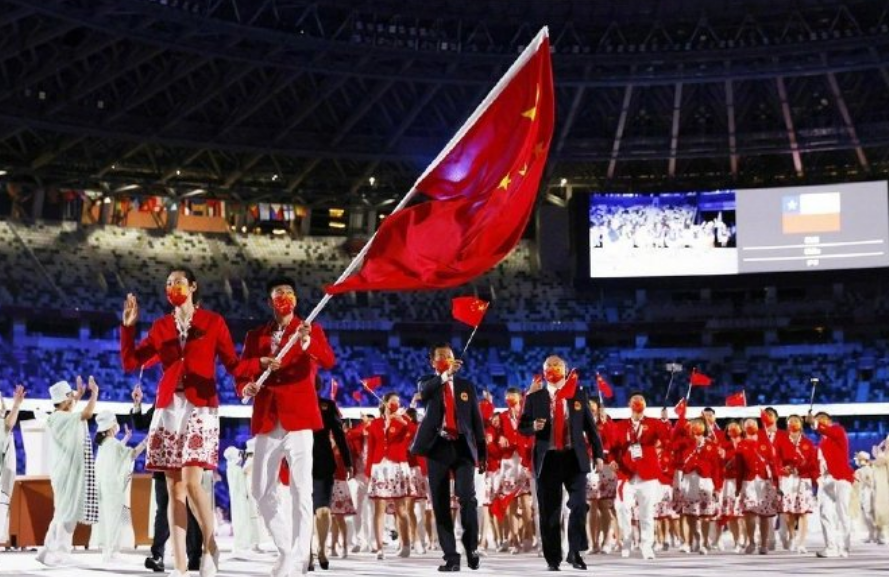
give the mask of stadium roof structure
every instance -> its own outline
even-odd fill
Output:
[[[295,201],[317,206],[355,198],[379,206],[401,195],[469,114],[540,26],[550,25],[557,90],[557,124],[546,181],[554,201],[560,200],[560,184],[610,190],[748,186],[875,178],[885,175],[889,148],[889,5],[886,1],[644,0],[425,0],[421,2],[384,0],[0,0],[0,167],[10,178],[43,186],[98,187],[111,194],[162,189],[175,196],[200,194],[254,201]]]

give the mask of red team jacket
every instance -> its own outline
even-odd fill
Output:
[[[779,465],[779,473],[783,476],[789,476],[791,469],[795,469],[801,478],[817,481],[819,474],[819,467],[817,451],[813,442],[804,435],[801,435],[798,445],[793,443],[788,434],[776,440],[775,447]]]
[[[379,417],[372,421],[368,429],[368,436],[366,437],[368,458],[365,464],[365,474],[370,477],[372,466],[381,462],[384,458],[397,463],[408,463],[408,451],[412,438],[411,423],[406,417],[402,417],[408,422],[403,422],[397,418],[390,419],[387,427],[384,417]]]
[[[641,480],[646,481],[659,479],[661,473],[656,450],[656,443],[662,439],[669,437],[662,423],[657,419],[645,417],[641,420],[638,436],[634,431],[631,418],[615,423],[612,449],[615,453],[615,459],[619,466],[618,471],[620,478],[629,480],[638,475]],[[641,445],[642,455],[640,459],[634,461],[630,453],[630,447],[637,443]]]
[[[184,349],[180,346],[178,330],[172,314],[164,315],[153,323],[145,339],[136,344],[136,326],[120,326],[120,353],[123,367],[126,372],[136,370],[157,355],[163,368],[163,374],[157,389],[155,408],[165,408],[170,404],[177,389],[181,389],[188,401],[197,407],[219,407],[215,376],[215,361],[217,356],[228,372],[238,378],[241,369],[229,330],[222,315],[197,307],[193,313],[192,322]]]
[[[251,422],[251,431],[253,435],[271,432],[279,421],[286,431],[307,430],[320,430],[323,426],[315,388],[315,378],[318,365],[326,369],[332,368],[335,363],[335,357],[321,326],[317,323],[312,325],[311,338],[308,348],[304,351],[298,342],[286,355],[279,370],[273,372],[254,400],[253,416]],[[263,372],[260,363],[261,357],[271,357],[272,334],[276,323],[270,322],[247,333],[241,359],[243,368],[236,379],[237,393],[242,396],[244,387],[251,381],[255,381]],[[287,341],[302,321],[294,317],[282,337],[281,346]]]
[[[849,451],[847,434],[842,426],[835,423],[826,427],[816,420],[814,430],[822,436],[818,448],[826,461],[827,471],[833,479],[849,481],[851,484],[854,480],[854,472],[849,463]]]

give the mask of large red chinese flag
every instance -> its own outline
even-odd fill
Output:
[[[410,193],[420,192],[429,200],[392,213],[382,224],[369,246],[360,269],[354,274],[325,288],[329,294],[375,290],[409,290],[452,287],[466,283],[489,270],[506,257],[519,241],[534,207],[553,132],[554,100],[548,31],[543,28],[448,145],[420,178]]]
[[[726,406],[732,406],[747,407],[746,396],[745,391],[741,391],[730,395],[726,399]]]
[[[486,301],[470,296],[456,297],[452,299],[452,315],[454,319],[473,327],[478,327],[481,323],[490,303]]]
[[[361,380],[362,384],[367,391],[373,392],[382,385],[382,376],[374,376],[367,378]]]

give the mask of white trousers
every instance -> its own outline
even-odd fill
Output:
[[[251,491],[266,526],[278,551],[279,558],[298,564],[305,564],[309,561],[314,519],[312,497],[313,434],[311,430],[286,432],[279,423],[271,433],[257,435],[252,476]],[[281,462],[285,459],[289,462],[290,474],[290,491],[292,503],[290,512],[281,507],[277,492]]]
[[[367,496],[368,492],[368,480],[364,475],[362,470],[359,476],[353,477],[351,484],[356,488],[353,497],[356,513],[353,517],[354,529],[352,534],[354,544],[363,545],[372,543],[373,539],[373,516],[370,506],[370,501]]]
[[[632,511],[634,506],[638,504],[638,512],[640,535],[640,548],[643,552],[654,547],[655,504],[660,500],[660,485],[658,479],[643,481],[637,476],[631,480],[619,483],[615,504],[616,514],[624,549],[629,551],[632,544],[633,529],[632,524]]]
[[[849,551],[851,543],[851,524],[850,505],[852,490],[852,484],[847,481],[835,479],[829,475],[823,475],[819,482],[818,500],[820,517],[825,544],[828,549],[838,551]]]

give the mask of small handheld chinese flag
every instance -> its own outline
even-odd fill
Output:
[[[454,319],[475,328],[480,325],[489,306],[489,302],[470,296],[465,296],[461,297],[455,297],[452,301],[452,315]]]
[[[378,388],[382,385],[382,376],[374,376],[361,380],[362,384],[365,389],[372,393]]]
[[[684,398],[678,402],[674,408],[675,413],[680,417],[684,417],[686,413],[687,409],[687,400]]]
[[[597,373],[596,377],[596,381],[599,392],[601,392],[602,396],[609,399],[613,397],[613,390],[609,383],[599,374]]]
[[[742,391],[732,394],[727,397],[725,402],[726,406],[747,407],[746,397],[746,393],[742,389]]]
[[[690,386],[710,386],[712,383],[712,379],[705,374],[697,371],[697,369],[694,369],[690,377]]]
[[[356,389],[351,395],[354,400],[359,403],[363,402],[363,397],[362,393],[360,389]]]

